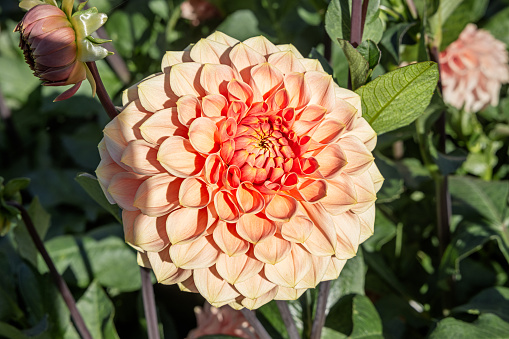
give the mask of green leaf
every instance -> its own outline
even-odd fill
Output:
[[[380,42],[380,45],[384,54],[392,56],[392,62],[396,65],[400,65],[400,57],[399,55],[401,42],[403,37],[408,30],[415,24],[413,23],[399,23],[387,29],[383,34],[383,36]]]
[[[377,45],[377,44],[370,40],[365,40],[356,48],[357,50],[364,58],[368,63],[369,67],[369,69],[374,69],[378,64],[380,60],[381,54],[381,53]]]
[[[509,323],[505,322],[500,318],[493,314],[481,314],[477,320],[472,323],[469,323],[452,318],[447,318],[440,321],[435,329],[428,338],[433,339],[452,339],[456,338],[469,339],[487,338],[494,339],[506,339],[509,332]]]
[[[16,178],[9,181],[5,184],[4,193],[6,200],[8,200],[17,193],[21,190],[25,189],[29,184],[31,179],[27,178]]]
[[[0,336],[1,338],[10,339],[29,339],[29,337],[27,336],[21,331],[9,324],[2,322],[0,322]]]
[[[352,87],[354,90],[365,84],[368,75],[369,69],[369,64],[367,60],[362,56],[360,52],[353,47],[347,40],[337,39],[348,61],[349,65],[350,74]]]
[[[97,179],[93,176],[87,173],[80,173],[75,179],[94,201],[95,201],[107,211],[114,216],[119,223],[122,223],[121,219],[119,215],[119,207],[115,204],[111,205],[106,198],[102,189]]]
[[[465,312],[466,313],[478,315],[480,314],[491,313],[496,315],[503,319],[504,321],[509,322],[509,288],[505,287],[492,287],[482,291],[471,299],[468,303],[454,308],[450,311],[454,314]]]
[[[370,82],[356,91],[361,97],[363,109],[363,115],[378,134],[390,131],[409,124],[419,117],[424,112],[430,101],[434,90],[438,81],[438,68],[435,62],[423,62],[400,68],[379,77]]]
[[[375,219],[374,234],[363,243],[363,248],[365,251],[372,252],[379,251],[382,247],[384,245],[395,237],[396,233],[396,226],[391,221],[386,218],[384,214],[377,209]],[[369,254],[365,254],[366,256]]]
[[[239,10],[229,15],[217,28],[217,30],[242,41],[248,38],[262,34],[258,27],[259,23],[257,18],[251,10],[246,9],[242,10]]]
[[[331,0],[325,15],[325,28],[331,40],[335,41],[338,39],[350,40],[351,22],[351,14],[352,0],[345,1],[343,0]],[[379,15],[380,0],[371,0],[369,3],[366,15],[365,25],[362,40],[372,40],[377,43],[382,38],[383,30],[383,25]]]
[[[440,170],[443,175],[448,175],[452,174],[457,171],[467,159],[468,152],[458,148],[452,152],[445,154],[437,152],[437,157],[435,160]]]
[[[390,286],[401,295],[406,297],[410,296],[409,295],[404,285],[399,280],[393,271],[385,261],[383,257],[378,254],[366,251],[365,256],[365,260],[370,269],[374,271]]]
[[[435,13],[438,9],[440,2],[440,0],[413,0],[420,18],[428,18]]]
[[[77,302],[77,307],[84,319],[85,323],[93,338],[104,339],[119,338],[113,323],[114,312],[115,310],[113,304],[106,294],[95,280],[88,288],[83,295]]]
[[[442,28],[442,41],[441,45],[442,49],[448,46],[452,42],[456,40],[466,25],[477,21],[483,17],[489,2],[489,0],[464,0],[450,15],[447,20],[443,21]]]
[[[382,175],[385,179],[381,189],[377,194],[377,203],[385,203],[393,201],[401,196],[404,190],[403,181],[402,177],[396,168],[396,164],[388,158],[387,158],[380,154],[376,154],[375,162]]]
[[[13,231],[18,248],[18,251],[21,256],[28,261],[35,267],[37,267],[37,259],[38,251],[33,243],[32,239],[29,234],[26,226],[24,222],[20,222],[16,228]],[[43,240],[50,225],[50,215],[44,210],[37,197],[32,200],[32,202],[27,210],[27,211],[40,238]]]
[[[506,33],[509,31],[509,6],[500,11],[490,18],[487,22],[482,28],[488,30],[496,39],[500,40],[506,44],[506,46],[509,46],[509,34]]]

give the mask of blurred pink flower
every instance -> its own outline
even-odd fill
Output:
[[[202,308],[196,306],[195,311],[197,322],[197,328],[189,332],[187,339],[196,339],[208,335],[225,335],[234,336],[247,339],[259,339],[254,330],[248,323],[241,312],[233,309],[229,306],[223,306],[219,308],[214,307],[207,303],[206,302]]]
[[[205,0],[187,0],[182,3],[180,7],[181,11],[181,16],[182,18],[190,20],[193,26],[198,26],[202,22],[209,19],[219,15],[219,12],[215,6],[209,2]]]
[[[102,161],[96,171],[99,181],[111,203],[117,203],[123,210],[123,221],[126,241],[139,251],[139,265],[152,268],[159,282],[166,284],[178,284],[183,291],[199,292],[215,307],[229,304],[235,308],[257,308],[273,299],[292,300],[324,280],[336,279],[347,259],[355,256],[359,245],[373,234],[376,193],[384,181],[374,162],[372,152],[377,140],[376,133],[361,115],[361,100],[357,94],[336,85],[317,60],[304,58],[292,45],[275,45],[261,35],[241,42],[217,31],[183,52],[167,52],[162,61],[162,72],[151,76],[124,92],[124,110],[104,128],[104,138],[99,147]]]
[[[489,105],[496,106],[498,102],[500,89],[502,84],[509,82],[509,59],[505,44],[495,38],[487,31],[478,28],[473,24],[468,24],[455,42],[451,43],[439,56],[443,89],[444,100],[451,105],[459,109],[463,108],[468,112],[476,112]]]

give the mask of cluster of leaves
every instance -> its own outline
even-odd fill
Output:
[[[350,44],[351,0],[267,0],[211,0],[218,14],[197,26],[180,17],[180,0],[150,0],[146,1],[90,0],[88,4],[109,15],[105,28],[120,60],[124,60],[127,74],[103,61],[97,63],[106,87],[118,105],[122,89],[161,69],[160,62],[165,50],[180,50],[217,29],[240,40],[262,34],[276,43],[292,43],[305,55],[319,59],[324,67],[343,88],[349,84],[363,99],[363,115],[379,134],[375,157],[379,168],[386,180],[378,195],[375,234],[363,244],[358,256],[348,261],[339,279],[331,283],[323,338],[447,338],[453,334],[463,338],[501,338],[509,336],[509,229],[508,199],[509,193],[509,87],[502,87],[499,107],[489,107],[476,115],[446,106],[436,88],[439,67],[430,61],[430,43],[443,49],[456,39],[466,24],[475,22],[508,45],[509,0],[369,0],[362,41],[357,47]],[[0,175],[10,181],[0,186],[0,232],[8,221],[12,229],[0,242],[0,338],[78,338],[70,316],[18,214],[6,201],[31,201],[28,211],[55,264],[71,289],[94,338],[143,338],[146,333],[135,252],[124,243],[117,207],[107,204],[95,179],[82,171],[92,173],[100,160],[96,148],[108,118],[85,84],[72,99],[53,104],[60,89],[39,86],[17,47],[17,36],[11,33],[22,14],[14,1],[0,5],[0,100],[2,104],[0,126]],[[179,288],[155,285],[160,324],[166,338],[183,337],[195,326],[193,307],[204,302],[200,296],[178,292]],[[289,305],[304,338],[309,336],[317,302],[318,290],[311,290]],[[437,191],[447,177],[452,203],[451,239],[437,237]],[[289,337],[274,301],[261,308],[257,314],[273,338]],[[438,150],[440,132],[434,126],[442,111],[447,113],[447,135],[445,152]],[[27,182],[16,177],[30,177],[32,183],[20,194]],[[401,62],[420,62],[399,69]]]

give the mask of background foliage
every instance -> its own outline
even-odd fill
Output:
[[[446,106],[435,89],[437,66],[428,62],[397,70],[382,77],[377,77],[397,68],[402,61],[429,61],[424,36],[438,38],[441,50],[456,39],[466,24],[472,21],[509,45],[509,0],[415,0],[416,14],[401,0],[370,0],[362,46],[356,49],[350,45],[350,10],[347,0],[267,0],[211,1],[218,9],[218,15],[196,26],[180,17],[180,0],[89,0],[89,4],[110,16],[105,28],[130,74],[122,80],[104,60],[97,63],[105,85],[118,106],[122,90],[160,69],[160,60],[166,50],[179,50],[218,29],[240,40],[262,34],[276,43],[293,43],[303,54],[318,58],[341,86],[347,87],[349,67],[352,75],[351,83],[363,97],[366,117],[380,134],[375,159],[386,181],[378,196],[375,235],[363,244],[358,256],[348,261],[339,279],[332,284],[323,338],[452,338],[509,338],[509,219],[508,206],[509,184],[509,98],[507,85],[502,88],[499,107],[488,107],[475,116]],[[89,197],[81,186],[94,190],[93,180],[82,172],[93,173],[100,159],[96,147],[108,118],[86,83],[72,99],[56,103],[51,102],[62,89],[41,86],[23,60],[13,28],[23,15],[16,1],[3,1],[0,7],[0,89],[11,116],[4,112],[0,124],[0,174],[6,181],[18,177],[30,177],[31,183],[20,193],[53,260],[71,288],[94,338],[144,338],[146,334],[140,288],[141,284],[134,251],[125,244],[119,220]],[[68,312],[23,224],[19,222],[0,242],[0,338],[78,338]],[[176,286],[155,285],[160,324],[166,338],[182,338],[196,325],[192,307],[203,304],[201,296],[180,292]],[[451,237],[441,258],[437,234],[435,185],[440,175],[449,175],[452,209]],[[318,291],[311,290],[290,305],[303,336],[309,335]],[[261,308],[258,315],[275,339],[288,337],[274,302]],[[446,153],[437,151],[438,135],[433,125],[443,109],[448,115]],[[382,100],[372,92],[377,85],[385,90]]]

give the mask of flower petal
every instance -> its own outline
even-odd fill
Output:
[[[242,77],[245,82],[249,81],[251,77],[250,74],[250,70],[252,66],[267,62],[264,56],[248,46],[243,43],[239,43],[233,47],[229,54],[229,56],[232,65]]]
[[[228,53],[231,49],[228,45],[208,39],[201,39],[190,49],[190,56],[194,62],[198,62],[203,64],[207,63],[214,64],[227,64],[229,61],[228,57]]]
[[[308,85],[305,80],[304,73],[290,73],[285,75],[284,81],[284,85],[289,94],[290,100],[289,106],[299,110],[309,103],[311,92]]]
[[[167,51],[163,57],[161,65],[161,68],[162,72],[168,71],[170,70],[166,68],[173,66],[173,65],[185,62],[191,62],[193,61],[190,56],[190,52],[188,51]]]
[[[312,267],[303,279],[297,284],[295,288],[315,288],[322,280],[326,272],[331,261],[331,257],[326,257],[312,256],[313,263]]]
[[[140,209],[146,215],[155,217],[164,215],[174,210],[179,207],[178,194],[182,179],[165,174],[161,174],[150,177],[139,186],[134,197],[134,206]]]
[[[269,63],[263,63],[256,66],[251,69],[251,75],[250,86],[259,94],[260,98],[258,100],[262,99],[266,99],[274,93],[280,87],[283,82],[283,74],[275,67]]]
[[[281,194],[276,194],[268,204],[265,209],[265,213],[268,218],[275,221],[287,222],[294,216],[297,211],[297,203],[296,199],[290,196]]]
[[[360,220],[360,226],[361,230],[360,239],[360,243],[362,243],[367,239],[374,234],[374,226],[376,210],[374,203],[368,210],[362,213],[358,214],[357,214]]]
[[[187,137],[188,130],[186,126],[182,125],[178,118],[177,108],[175,107],[158,111],[147,119],[139,128],[142,136],[148,142],[155,144],[160,144],[167,138],[171,136],[176,136]]]
[[[310,235],[313,230],[314,226],[313,222],[307,217],[301,214],[294,216],[291,220],[287,222],[282,224],[281,229],[281,234],[283,238],[289,241],[297,243],[304,243],[308,239]]]
[[[202,104],[202,114],[207,117],[218,117],[226,115],[227,110],[228,106],[228,102],[224,96],[219,94],[211,94],[202,98],[201,106]]]
[[[133,240],[132,244],[148,252],[160,252],[169,245],[168,235],[166,233],[166,215],[161,217],[151,217],[140,213],[135,219],[133,223]]]
[[[335,105],[335,100],[334,83],[331,76],[323,72],[313,71],[309,71],[305,73],[305,79],[310,88],[312,93],[310,99],[309,104],[317,104],[326,108],[328,112],[331,112]]]
[[[277,295],[278,287],[274,287],[273,289],[257,298],[256,299],[244,298],[241,301],[242,306],[246,307],[246,308],[251,310],[256,309],[260,307],[273,300],[276,295]]]
[[[280,70],[283,74],[287,74],[293,72],[297,72],[302,73],[306,71],[304,67],[300,62],[297,56],[291,51],[287,50],[288,51],[282,51],[275,53],[268,56],[268,62],[275,67]]]
[[[171,91],[168,74],[164,73],[147,79],[147,80],[141,82],[138,86],[138,94],[141,105],[149,112],[155,112],[165,108],[174,107],[177,99],[178,98],[176,94]]]
[[[351,212],[346,212],[339,215],[331,217],[333,218],[337,235],[337,243],[335,256],[340,259],[348,259],[356,255],[360,240],[361,227],[359,217],[355,214]]]
[[[182,183],[179,190],[179,203],[183,206],[189,208],[196,208],[200,209],[207,206],[211,200],[211,189],[203,180],[196,178],[186,178]]]
[[[280,262],[274,265],[266,264],[264,272],[268,280],[280,286],[294,288],[306,275],[312,267],[313,263],[311,254],[304,249],[300,244],[294,244],[290,253],[287,257]]]
[[[215,31],[215,32],[209,35],[206,39],[221,43],[229,46],[233,46],[239,42],[240,41],[227,35],[219,31]]]
[[[327,188],[327,182],[321,179],[317,180],[312,179],[308,179],[299,184],[298,190],[302,197],[308,202],[313,203],[321,200],[328,195]]]
[[[347,163],[343,170],[347,173],[352,176],[356,176],[365,172],[371,165],[374,161],[374,158],[371,153],[361,140],[354,135],[349,135],[340,139],[339,143],[346,156]]]
[[[215,266],[220,276],[229,283],[232,284],[240,283],[258,274],[263,268],[264,264],[255,258],[248,251],[248,253],[233,257],[231,257],[224,253],[220,254]]]
[[[177,244],[183,244],[191,242],[203,235],[203,234],[211,222],[208,214],[207,209],[202,209],[182,208],[169,213],[166,224],[166,229],[169,239],[173,247]]]
[[[219,218],[224,221],[229,222],[236,222],[238,219],[239,221],[240,213],[239,207],[235,200],[233,194],[226,190],[220,190],[215,194],[214,199],[214,205]]]
[[[332,257],[326,272],[321,280],[325,281],[330,280],[334,280],[338,278],[343,268],[347,261],[348,260],[341,259],[335,258],[337,257]]]
[[[334,222],[331,216],[323,207],[320,203],[312,204],[301,202],[301,204],[315,226],[309,237],[303,244],[308,251],[317,256],[330,256],[335,254],[337,240],[336,231],[334,227]]]
[[[261,272],[253,276],[242,282],[239,282],[234,285],[237,290],[245,297],[252,299],[256,299],[260,297],[275,288],[277,285],[269,281],[265,276],[263,272]]]
[[[330,144],[321,150],[315,157],[318,162],[319,166],[319,170],[322,176],[327,179],[331,179],[335,177],[340,174],[342,169],[347,165],[347,159],[345,153],[342,149],[338,144]]]
[[[209,154],[218,152],[220,147],[219,142],[218,127],[217,129],[216,123],[209,118],[205,117],[201,117],[194,120],[189,127],[189,140],[194,149],[201,153]]]
[[[323,198],[320,202],[327,211],[333,215],[337,215],[345,212],[351,209],[357,202],[357,192],[354,183],[348,174],[341,174],[333,179],[327,181],[327,196]]]
[[[177,104],[176,102],[177,107],[178,119],[181,124],[187,126],[195,119],[201,116],[201,106],[200,102],[196,96],[192,95],[184,95],[178,99]]]
[[[229,256],[237,256],[243,254],[247,252],[249,248],[249,243],[238,235],[235,224],[229,223],[219,220],[217,225],[213,232],[213,238],[216,244],[223,252]]]
[[[122,172],[113,176],[110,183],[108,187],[108,192],[114,200],[122,209],[132,211],[138,209],[133,205],[135,201],[135,195],[138,189],[142,184],[147,177],[142,175],[137,174],[130,172]]]
[[[252,184],[248,182],[242,182],[236,192],[236,197],[240,207],[244,213],[258,213],[263,209],[265,205],[265,201],[262,194],[255,188],[254,188]]]
[[[211,268],[195,269],[193,275],[196,287],[202,296],[211,304],[216,307],[219,307],[232,301],[239,296],[239,293],[219,275],[215,267],[209,267]]]
[[[230,81],[235,78],[235,74],[233,69],[230,66],[222,64],[205,64],[201,71],[200,78],[200,82],[201,86],[205,89],[207,95],[214,94],[220,94],[226,96],[227,92],[227,86]]]
[[[193,176],[201,172],[204,166],[205,158],[195,151],[189,140],[182,137],[175,136],[171,136],[162,143],[159,149],[157,158],[163,167],[174,176],[185,178],[186,177]]]
[[[155,175],[165,171],[157,159],[158,150],[151,144],[143,140],[137,140],[129,142],[122,155],[121,162],[132,168],[134,172],[144,175]]]
[[[215,264],[220,253],[219,249],[215,246],[212,236],[202,236],[195,240],[190,242],[173,245],[170,246],[170,258],[177,267],[185,269],[197,269],[209,267]]]
[[[274,236],[270,237],[265,241],[254,245],[254,254],[257,259],[262,262],[273,265],[277,263],[282,261],[290,253],[292,246],[291,242],[284,239],[279,235],[275,234]]]
[[[169,83],[174,93],[179,97],[184,95],[189,94],[199,97],[205,95],[205,91],[200,84],[200,71],[202,68],[202,64],[194,62],[187,62],[185,63],[177,64],[171,67],[169,75]]]
[[[153,270],[157,280],[160,283],[169,285],[182,282],[191,277],[193,270],[186,270],[178,268],[172,263],[167,249],[162,251],[157,253],[149,252],[146,253],[152,269]]]
[[[236,230],[241,237],[246,240],[254,244],[265,241],[270,237],[273,236],[276,230],[276,226],[274,222],[266,218],[264,214],[260,213],[258,214],[243,214],[238,221]]]
[[[276,300],[296,300],[308,289],[301,289],[291,288],[280,286],[279,285],[278,291],[275,297],[273,298]]]
[[[280,50],[266,38],[263,36],[256,36],[258,37],[253,37],[244,41],[243,43],[259,53],[266,57],[267,56],[274,53],[279,52]]]

